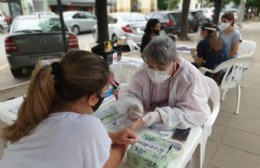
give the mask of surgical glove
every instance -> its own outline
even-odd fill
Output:
[[[146,114],[143,118],[143,119],[145,122],[145,124],[144,125],[148,127],[155,123],[157,123],[161,121],[161,117],[159,113],[160,112],[150,112]]]
[[[139,107],[138,105],[134,105],[130,107],[129,108],[129,109],[127,113],[129,118],[131,119],[129,120],[135,120],[139,118],[142,118],[144,113],[143,111],[143,107]]]

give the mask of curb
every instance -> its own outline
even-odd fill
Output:
[[[1,88],[0,91],[0,92],[13,89],[16,88],[21,87],[25,85],[30,83],[30,81],[28,81],[14,85],[10,86],[12,87]]]

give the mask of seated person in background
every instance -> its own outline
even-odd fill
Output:
[[[201,32],[200,34],[203,39],[204,40],[201,40],[197,46],[197,56],[194,50],[191,51],[192,55],[194,58],[195,63],[194,64],[197,68],[201,67],[205,67],[209,69],[213,69],[218,65],[223,62],[229,59],[228,55],[227,46],[223,41],[221,38],[217,37],[217,30],[218,30],[217,26],[212,23],[205,23],[202,27]]]
[[[152,18],[150,19],[149,19],[146,25],[146,27],[144,31],[145,33],[142,38],[141,47],[141,53],[143,53],[143,51],[146,46],[152,39],[160,34],[160,27],[161,29],[160,21],[157,19]]]
[[[126,113],[130,119],[134,120],[139,118],[143,118],[147,127],[155,123],[162,123],[160,125],[167,127],[185,129],[194,126],[202,126],[210,114],[210,109],[208,105],[208,101],[210,90],[206,80],[197,68],[196,68],[189,62],[180,57],[177,57],[175,42],[170,37],[164,36],[157,36],[145,47],[143,54],[145,65],[138,70],[133,76],[128,88],[126,88],[119,90],[119,99],[116,105],[117,110],[122,113]]]
[[[221,23],[220,28],[219,26],[221,33],[220,31],[220,36],[224,41],[227,45],[228,55],[229,53],[229,58],[237,58],[238,56],[238,52],[239,46],[242,40],[241,36],[240,31],[234,28],[235,20],[234,14],[232,12],[228,12],[228,13],[223,14],[221,18]]]
[[[6,127],[3,131],[3,137],[9,142],[8,146],[5,150],[3,157],[0,163],[0,168],[34,168],[38,167],[45,168],[86,168],[117,167],[123,157],[128,145],[136,142],[136,136],[134,132],[135,125],[117,132],[108,132],[99,119],[91,115],[99,106],[103,101],[105,92],[108,84],[109,68],[106,62],[101,58],[91,53],[85,51],[75,50],[70,52],[59,62],[48,64],[36,69],[33,74],[27,94],[18,112],[17,120],[11,125]]]

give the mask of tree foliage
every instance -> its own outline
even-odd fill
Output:
[[[180,1],[181,0],[159,0],[157,1],[158,5],[158,9],[161,10],[169,10],[167,9],[171,10],[176,8]]]
[[[221,0],[221,5],[222,9],[223,7],[231,2],[232,2],[237,5],[239,5],[240,1],[241,0]],[[209,2],[211,2],[215,3],[217,1],[215,0],[209,0]]]
[[[252,6],[260,8],[260,0],[247,0],[246,6]]]
[[[260,0],[247,0],[246,5],[247,6],[252,6],[260,8]],[[236,3],[234,4],[239,5],[240,1],[241,0],[221,0],[222,7],[230,3],[231,2]],[[215,0],[209,0],[209,2],[215,2]]]

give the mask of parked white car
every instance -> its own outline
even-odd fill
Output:
[[[134,41],[140,45],[141,41],[147,21],[146,17],[143,14],[135,12],[121,12],[119,13],[112,13],[108,14],[108,24],[109,40],[116,39],[114,38],[119,38],[121,41],[121,45],[127,45],[127,40],[130,39]],[[92,31],[95,41],[97,41],[98,37],[97,25],[95,25]]]
[[[82,32],[91,31],[92,31],[93,27],[97,22],[96,17],[92,14],[88,12],[82,11],[65,11],[67,12],[63,12],[64,20],[65,24],[69,26],[73,33],[74,33],[77,35]]]
[[[57,15],[53,12],[49,11],[44,11],[40,12],[33,12],[32,15],[50,15],[54,16]]]

